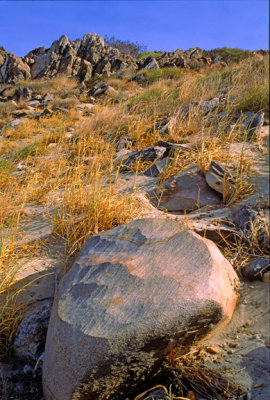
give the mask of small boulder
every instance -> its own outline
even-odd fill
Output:
[[[209,169],[206,173],[205,178],[208,185],[213,189],[219,193],[223,194],[226,197],[232,195],[235,190],[235,184],[229,171],[219,163],[215,161],[212,161]]]
[[[37,303],[27,314],[22,320],[19,325],[16,332],[13,347],[15,357],[21,361],[30,363],[31,365],[35,365],[39,357],[44,350],[47,331],[52,304],[52,300],[45,300],[40,303]]]
[[[250,281],[252,281],[258,279],[262,279],[263,275],[270,270],[270,259],[265,257],[255,257],[248,261],[248,263],[243,266],[241,270],[242,275]]]
[[[154,57],[151,56],[146,58],[143,64],[143,69],[149,69],[147,70],[154,69],[158,69],[159,67],[159,65],[157,61]]]
[[[156,218],[138,220],[101,233],[89,238],[73,266],[64,277],[55,300],[47,337],[43,371],[43,387],[46,400],[110,400],[120,399],[139,381],[146,381],[151,373],[157,371],[167,354],[176,346],[188,346],[212,330],[217,324],[227,321],[231,316],[239,296],[239,281],[232,267],[213,242],[203,238],[191,231],[183,231],[183,225],[169,219]]]
[[[14,96],[17,101],[20,100],[30,100],[32,96],[32,90],[26,87],[21,86],[15,91],[15,95]]]
[[[144,172],[143,174],[146,176],[153,177],[157,177],[165,171],[172,163],[172,158],[167,157],[163,159],[154,164],[145,171]]]
[[[165,209],[171,212],[188,211],[192,211],[208,205],[220,205],[221,201],[221,196],[211,189],[207,184],[203,176],[200,172],[199,167],[194,166],[172,177],[165,182],[153,193],[149,193],[152,203],[159,208]]]
[[[256,114],[252,112],[246,112],[242,115],[244,115],[244,128],[247,133],[247,139],[250,139],[259,135],[260,132],[264,122],[264,113],[260,112]]]
[[[153,162],[162,159],[166,151],[165,147],[154,146],[154,147],[145,148],[145,149],[129,153],[128,157],[127,158],[123,160],[120,171],[123,172],[128,172],[135,165],[137,161],[146,162]]]

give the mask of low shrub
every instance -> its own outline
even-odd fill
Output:
[[[162,89],[154,89],[150,90],[132,97],[131,98],[128,104],[130,108],[131,108],[138,105],[139,104],[145,103],[149,103],[153,101],[158,100],[162,97],[163,91]]]
[[[182,73],[181,69],[177,67],[167,67],[163,68],[150,70],[144,70],[143,74],[148,80],[151,83],[161,79],[178,79],[181,77]]]
[[[152,57],[157,57],[161,56],[163,52],[161,51],[144,51],[142,52],[138,55],[139,60],[140,59],[144,59],[151,56]]]

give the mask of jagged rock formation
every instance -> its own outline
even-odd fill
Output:
[[[194,68],[215,63],[226,65],[221,59],[216,57],[216,52],[211,56],[211,51],[206,52],[197,47],[184,51],[178,49],[172,52],[165,52],[157,53],[156,57],[151,56],[141,60],[122,53],[118,49],[104,45],[104,39],[95,33],[88,33],[83,36],[83,39],[70,40],[64,35],[57,40],[53,42],[50,48],[40,47],[29,52],[26,56],[21,58],[0,48],[0,83],[14,83],[19,80],[40,78],[42,77],[51,78],[58,74],[65,74],[69,76],[74,76],[81,82],[90,78],[96,74],[108,74],[113,73],[127,69],[148,69],[178,66],[176,67]],[[257,53],[261,56],[265,55],[268,51],[258,51]]]
[[[16,54],[6,52],[3,48],[0,48],[0,83],[13,83],[17,81],[22,80],[31,79],[31,71],[29,65],[20,58],[15,55]]]
[[[24,79],[45,77],[50,78],[58,74],[64,74],[77,77],[80,82],[96,74],[116,72],[128,66],[130,68],[137,66],[131,56],[121,54],[119,50],[104,45],[104,39],[93,32],[85,35],[82,39],[77,39],[71,42],[65,35],[61,36],[59,40],[54,41],[50,48],[40,47],[30,52],[23,58],[19,58],[12,54],[2,51],[0,61],[1,68],[0,83],[12,83],[19,80]],[[16,69],[13,68],[16,64]]]
[[[116,48],[106,46],[102,37],[94,33],[89,33],[84,35],[83,39],[70,40],[64,35],[57,40],[53,42],[50,48],[40,47],[29,52],[26,56],[21,58],[0,48],[0,83],[14,83],[19,80],[40,78],[42,77],[51,78],[58,74],[65,74],[69,76],[74,76],[81,82],[88,79],[97,74],[109,74],[129,69],[133,70],[158,68],[175,66],[192,68],[219,62],[222,64],[222,61],[216,59],[216,57],[206,57],[203,50],[197,47],[184,51],[178,49],[172,52],[162,52],[155,57],[151,57],[141,60],[122,53]]]

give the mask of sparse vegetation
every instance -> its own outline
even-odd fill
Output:
[[[179,79],[182,75],[182,71],[180,68],[176,67],[165,67],[167,68],[162,68],[150,70],[145,70],[143,74],[145,74],[143,75],[149,79],[147,80],[151,83],[162,79]]]
[[[83,90],[74,79],[65,77],[19,82],[8,90],[7,95],[12,95],[19,86],[27,86],[35,93],[43,96],[49,93],[55,95],[48,107],[61,107],[70,110],[64,114],[56,112],[44,118],[30,118],[16,127],[5,126],[13,118],[12,113],[19,108],[10,102],[0,103],[1,131],[0,149],[2,153],[0,160],[0,299],[4,308],[0,315],[0,351],[7,352],[20,317],[21,308],[17,304],[11,290],[17,271],[12,268],[27,250],[19,246],[19,228],[26,218],[24,213],[25,205],[41,206],[50,221],[54,237],[64,239],[67,245],[66,254],[68,259],[76,255],[90,235],[130,221],[141,216],[143,210],[136,191],[136,174],[134,174],[134,190],[119,189],[119,164],[114,164],[114,156],[122,139],[128,138],[128,142],[123,146],[133,151],[156,145],[160,139],[172,143],[192,145],[188,151],[175,151],[159,179],[160,184],[172,176],[195,164],[199,166],[201,173],[205,173],[213,160],[219,161],[232,168],[237,187],[232,197],[224,196],[224,205],[230,205],[251,193],[253,189],[246,178],[253,173],[253,160],[245,154],[246,133],[241,128],[241,120],[231,120],[236,113],[248,111],[269,113],[268,60],[255,60],[249,52],[225,48],[219,50],[230,65],[219,70],[214,70],[206,66],[195,71],[173,67],[142,71],[148,82],[143,87],[129,79],[128,74],[120,79],[115,75],[97,77],[115,89],[117,93],[96,97],[92,113],[80,113],[76,107],[80,101],[89,102],[88,89],[98,81],[94,79],[87,83],[87,89]],[[247,258],[247,254],[264,254],[256,240],[248,247],[239,241],[223,250],[231,261],[241,255],[241,261]],[[114,38],[107,38],[107,44],[117,47],[125,54],[137,54],[142,59],[148,56],[158,56],[160,52],[142,52],[143,45],[119,41]],[[205,377],[197,364],[192,369],[188,358],[176,363],[189,378],[193,370],[197,374],[194,379],[200,386]],[[220,105],[207,114],[195,108],[202,100],[209,100],[215,97],[220,98]],[[225,388],[225,382],[218,375],[217,380],[209,373],[217,386],[212,390],[215,395]],[[161,134],[157,124],[165,117],[170,117],[167,130]],[[151,164],[137,162],[133,169],[136,173],[145,171]],[[243,143],[243,151],[239,154],[231,150],[232,143]],[[188,114],[184,115],[183,108],[194,102]],[[232,386],[232,393],[237,393],[238,387]],[[225,115],[220,117],[220,111],[224,111]]]
[[[145,52],[146,48],[146,46],[137,42],[131,42],[128,40],[122,41],[124,40],[117,39],[113,36],[108,38],[107,34],[104,38],[105,40],[105,45],[115,48],[117,48],[121,53],[126,54],[132,56],[136,56],[142,52]]]
[[[252,56],[252,52],[248,50],[245,50],[238,48],[222,47],[224,48],[218,48],[208,51],[204,51],[205,55],[207,56],[216,57],[214,56],[219,57],[227,63],[238,63]]]
[[[138,56],[139,59],[144,59],[148,57],[157,57],[162,55],[162,51],[141,51]]]

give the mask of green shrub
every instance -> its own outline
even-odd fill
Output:
[[[233,69],[227,69],[223,71],[219,72],[210,73],[210,74],[202,77],[198,77],[195,82],[196,91],[197,93],[197,97],[201,97],[202,94],[206,92],[210,93],[214,93],[216,96],[218,92],[222,92],[223,90],[227,90],[231,89],[234,85],[234,81],[242,67]]]
[[[218,48],[208,51],[204,51],[204,54],[209,57],[218,57],[222,59],[224,61],[229,64],[232,63],[237,63],[247,58],[252,56],[253,54],[251,51],[238,48],[221,47],[223,48]]]
[[[144,70],[143,74],[148,80],[151,83],[158,80],[163,79],[179,79],[182,73],[180,68],[176,67],[167,67],[163,68],[150,70]]]
[[[36,143],[32,143],[34,144],[30,144],[20,149],[15,153],[14,158],[17,160],[23,160],[30,156],[32,156],[36,155],[37,152],[39,147]]]
[[[257,84],[259,85],[250,87],[241,95],[235,104],[234,111],[250,111],[257,112],[261,111],[269,113],[269,88],[265,86]]]
[[[164,91],[161,89],[153,89],[132,97],[129,101],[128,105],[129,107],[133,107],[139,104],[140,103],[148,103],[161,99],[162,95]]]
[[[13,164],[11,160],[7,159],[1,159],[0,157],[0,175],[5,174],[5,175],[9,174],[9,173],[11,170],[13,166]]]
[[[142,52],[138,55],[139,60],[140,59],[144,59],[151,56],[152,57],[157,57],[161,56],[163,52],[161,51],[144,51]]]

